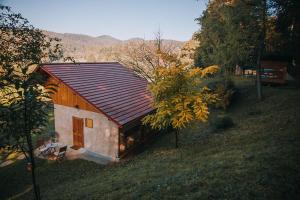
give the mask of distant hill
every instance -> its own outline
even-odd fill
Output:
[[[59,33],[47,31],[44,31],[45,34],[52,37],[56,37],[62,39],[63,44],[64,43],[68,43],[71,42],[75,44],[81,43],[85,43],[87,45],[103,45],[108,46],[116,44],[123,42],[122,41],[111,36],[107,35],[103,35],[96,37],[94,37],[82,34],[64,33]]]
[[[145,39],[136,37],[135,38],[131,38],[125,41],[126,42],[139,41],[143,41]]]
[[[64,33],[59,33],[47,31],[44,31],[45,34],[51,37],[55,37],[60,38],[63,45],[64,52],[65,56],[69,56],[73,57],[76,61],[87,62],[92,62],[99,61],[97,62],[110,61],[115,61],[114,56],[116,54],[120,55],[125,46],[132,45],[136,43],[145,41],[142,38],[133,38],[126,40],[121,40],[108,35],[103,35],[96,37],[94,37],[82,34]],[[173,40],[163,40],[164,43],[168,45],[172,45],[175,51],[179,51],[185,42]],[[144,42],[154,42],[150,40],[147,40]]]
[[[120,40],[108,35],[103,35],[96,37],[96,38],[99,43],[105,44],[103,45],[109,45],[118,44],[123,41],[121,40]]]

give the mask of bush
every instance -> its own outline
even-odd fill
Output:
[[[232,127],[234,124],[232,118],[228,116],[224,115],[218,115],[215,119],[210,122],[210,124],[215,130],[226,129]]]
[[[225,110],[230,106],[234,95],[236,93],[236,89],[234,84],[232,80],[230,79],[223,79],[215,81],[209,83],[208,86],[211,90],[212,90],[218,95],[218,99],[220,99],[214,104],[215,108],[221,108]]]
[[[218,85],[215,91],[218,96],[219,100],[215,103],[215,107],[217,108],[221,108],[225,110],[230,106],[232,98],[235,92],[235,91],[231,89],[227,89],[224,85]]]

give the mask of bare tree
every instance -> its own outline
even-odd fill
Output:
[[[159,30],[155,35],[155,40],[145,41],[147,40],[138,40],[130,42],[122,47],[121,53],[115,54],[115,60],[121,63],[130,68],[138,75],[146,79],[150,82],[154,82],[154,73],[155,69],[159,66],[164,66],[166,67],[170,65],[164,59],[160,59],[162,51],[166,54],[178,57],[178,52],[176,52],[176,45],[171,42],[166,43],[162,38],[162,34]]]

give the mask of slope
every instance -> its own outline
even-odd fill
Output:
[[[183,131],[180,136],[181,145],[179,149],[174,149],[172,133],[164,135],[146,150],[133,158],[120,163],[107,166],[102,166],[82,160],[66,161],[59,163],[40,161],[39,165],[38,174],[43,199],[170,199],[174,198],[179,199],[299,199],[300,167],[300,139],[299,135],[300,125],[299,106],[300,94],[299,87],[264,87],[265,100],[257,103],[254,86],[251,82],[239,82],[240,98],[226,113],[234,120],[234,126],[228,130],[213,131],[208,124],[198,124]],[[0,169],[1,190],[0,199],[5,199],[23,191],[30,186],[30,174],[24,171],[25,164],[21,161],[13,165]],[[28,192],[19,199],[32,199],[31,192]]]

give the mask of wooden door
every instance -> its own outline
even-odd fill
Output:
[[[84,124],[83,124],[84,122],[82,118],[73,117],[73,145],[77,147],[84,147],[84,139],[83,130]]]

